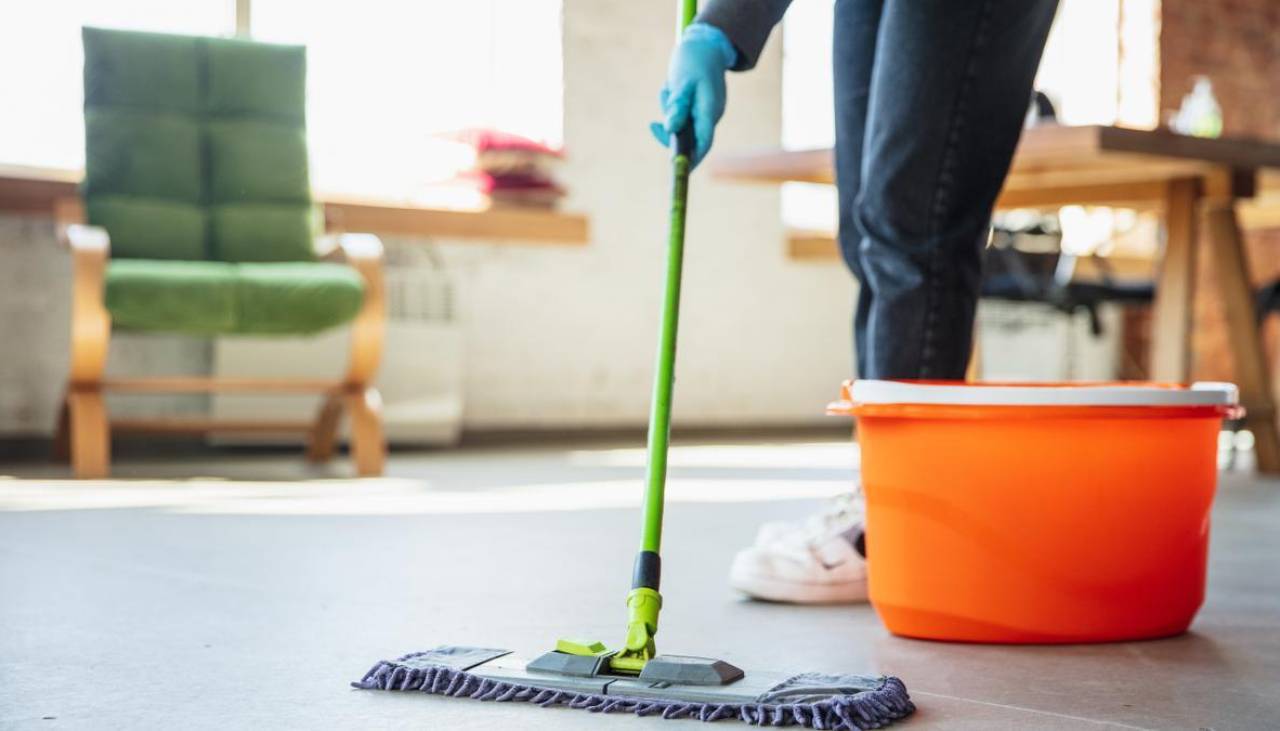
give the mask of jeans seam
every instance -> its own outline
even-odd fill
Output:
[[[948,123],[948,131],[931,206],[927,234],[931,238],[937,237],[943,212],[954,182],[953,172],[958,141],[965,124],[968,98],[976,72],[978,50],[984,46],[992,9],[992,0],[983,1],[961,84]],[[918,373],[920,378],[934,377],[929,365],[934,356],[937,325],[937,308],[942,300],[938,295],[942,283],[937,271],[941,247],[935,242],[929,249],[926,276],[927,280],[924,324]]]

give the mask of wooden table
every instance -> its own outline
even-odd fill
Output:
[[[1163,213],[1164,232],[1153,317],[1151,377],[1160,381],[1185,382],[1190,379],[1193,303],[1198,241],[1215,257],[1215,270],[1224,301],[1230,342],[1249,428],[1255,433],[1259,470],[1280,473],[1280,446],[1270,373],[1254,309],[1254,298],[1237,212],[1237,202],[1254,197],[1260,168],[1280,168],[1280,144],[1242,139],[1201,139],[1164,132],[1101,126],[1048,126],[1025,130],[996,208],[1052,208],[1074,204],[1153,209]],[[712,163],[712,173],[721,178],[770,183],[793,182],[834,183],[833,157],[830,149],[793,151],[772,150],[722,157]]]

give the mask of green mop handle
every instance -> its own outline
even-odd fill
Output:
[[[687,124],[679,133],[672,135],[673,175],[663,308],[648,435],[648,462],[643,507],[643,525],[641,549],[636,558],[631,592],[628,597],[629,622],[626,646],[628,651],[651,657],[654,652],[653,636],[656,632],[661,599],[658,593],[660,580],[660,547],[662,527],[680,296],[689,171],[694,147],[692,124]],[[677,37],[677,43],[685,27],[693,21],[697,8],[697,0],[681,0]]]

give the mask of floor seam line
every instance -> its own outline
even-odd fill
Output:
[[[1070,720],[1087,722],[1099,725],[1119,727],[1136,731],[1155,731],[1155,729],[1112,721],[1102,720],[1014,705],[993,702],[927,691],[911,690],[910,692],[913,697],[922,696],[928,696],[1000,708],[1020,711]]]

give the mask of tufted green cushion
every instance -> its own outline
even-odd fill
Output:
[[[197,335],[301,335],[315,333],[350,321],[362,305],[364,282],[354,269],[340,264],[307,262],[244,264],[204,261],[169,261],[134,259],[111,260],[107,271],[105,300],[115,326],[132,330],[174,332]]]
[[[201,259],[207,257],[207,227],[203,208],[204,192],[203,133],[198,117],[202,109],[199,39],[190,37],[87,28],[83,30],[85,57],[86,176],[83,187],[88,222],[105,227],[111,236],[113,257],[142,257],[172,259]]]
[[[202,109],[200,86],[201,73],[198,46],[201,41],[197,37],[113,30],[85,27],[83,31],[85,69],[84,80],[84,96],[86,108],[131,108],[194,115]]]
[[[247,117],[285,122],[300,128],[304,121],[305,99],[305,55],[297,47],[258,43],[240,40],[205,38],[207,53],[207,82],[206,111],[213,117]]]
[[[86,174],[84,191],[88,199],[101,194],[129,195],[146,198],[199,203],[203,200],[203,173],[201,128],[192,118],[178,115],[108,108],[96,109],[86,109]]]
[[[308,166],[304,132],[300,128],[278,123],[246,120],[214,120],[208,125],[208,144],[210,164],[210,197],[213,202],[212,252],[216,258],[226,261],[304,261],[313,257],[314,213],[309,200]]]
[[[89,223],[106,228],[110,233],[113,258],[134,258],[199,260],[206,257],[205,238],[207,225],[205,208],[197,205],[155,198],[106,195],[89,197],[86,206]]]
[[[214,203],[248,201],[308,203],[310,199],[305,135],[302,129],[286,125],[246,120],[215,120],[208,123],[209,198]]]
[[[244,262],[305,261],[313,256],[313,241],[315,234],[324,227],[317,208],[293,204],[234,203],[212,207],[211,212],[211,234],[217,259]]]
[[[127,329],[210,335],[232,332],[236,326],[236,278],[235,265],[218,262],[190,261],[161,261],[141,259],[113,259],[107,267],[105,304],[112,316],[114,326]]]
[[[243,334],[312,334],[351,320],[360,308],[364,287],[362,278],[352,267],[331,263],[274,263],[252,264],[239,264],[237,303],[239,315],[235,332]]]

